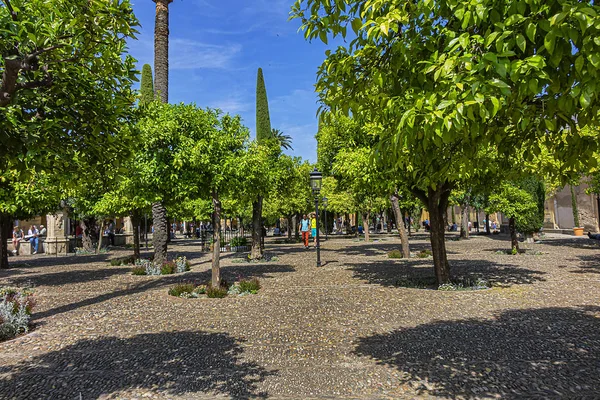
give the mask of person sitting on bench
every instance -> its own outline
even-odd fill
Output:
[[[587,234],[590,239],[600,240],[600,233],[598,233],[592,234],[591,232],[587,232],[589,233]]]

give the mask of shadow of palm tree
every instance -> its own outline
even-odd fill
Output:
[[[150,334],[143,334],[128,338],[109,337],[83,340],[59,350],[38,356],[16,365],[4,365],[0,367],[0,397],[6,396],[12,399],[51,398],[95,398],[124,390],[151,391],[165,397],[172,395],[191,395],[201,393],[216,395],[224,394],[234,398],[266,398],[268,393],[258,391],[257,384],[278,371],[268,371],[257,364],[243,360],[242,340],[232,337],[225,333],[189,332],[166,332]]]
[[[600,355],[600,307],[550,308],[506,311],[493,320],[468,319],[453,321],[440,321],[379,335],[361,338],[355,350],[356,354],[373,358],[380,364],[392,366],[399,370],[401,383],[412,385],[421,395],[472,398],[503,396],[510,398],[524,398],[597,397],[600,384],[600,367],[598,363]]]

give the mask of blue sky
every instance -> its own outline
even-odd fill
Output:
[[[324,60],[327,47],[319,41],[308,43],[298,31],[299,20],[288,21],[289,9],[295,0],[176,0],[170,6],[170,50],[169,103],[193,102],[202,107],[214,107],[233,114],[240,114],[254,137],[255,123],[255,94],[257,67],[263,68],[269,102],[272,127],[279,129],[293,138],[293,150],[288,153],[316,162],[317,98],[314,89],[317,68]],[[129,53],[139,61],[138,70],[146,63],[153,65],[153,44],[155,5],[151,0],[134,0],[134,10],[142,25],[137,41],[130,41]]]

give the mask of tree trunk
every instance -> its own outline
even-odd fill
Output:
[[[485,230],[486,234],[490,235],[490,227],[489,218],[489,214],[486,214],[486,216],[485,221],[486,219]]]
[[[479,209],[476,208],[476,232],[479,233]]]
[[[430,217],[430,229],[431,233],[430,238],[431,242],[435,276],[438,285],[449,282],[450,278],[450,268],[447,259],[447,255],[445,245],[445,237],[444,220],[443,215],[446,211],[448,206],[448,199],[450,195],[450,190],[443,185],[435,190],[428,188],[428,194],[425,196],[423,192],[419,192],[419,198],[423,201],[427,201]]]
[[[89,252],[94,251],[92,240],[92,231],[96,221],[92,218],[82,218],[80,221],[80,226],[82,229],[82,246],[84,251]],[[55,250],[58,252],[58,249]]]
[[[140,249],[140,238],[141,234],[140,229],[141,221],[141,217],[140,213],[136,209],[131,215],[131,219],[134,229],[133,235],[134,243],[133,242],[134,258],[139,259],[141,258]]]
[[[290,214],[287,218],[287,233],[288,241],[291,242],[292,240],[292,234],[293,220],[293,216],[291,215]]]
[[[295,234],[295,240],[296,242],[300,241],[299,226],[299,222],[301,218],[300,214],[296,214],[296,219],[294,224]]]
[[[100,230],[98,236],[98,240],[96,252],[98,255],[102,246],[103,237],[104,229],[104,221],[102,221],[100,225]]]
[[[217,191],[213,190],[212,194],[213,210],[213,243],[212,266],[212,278],[211,283],[213,287],[218,288],[221,282],[220,271],[220,244],[221,214],[221,203]]]
[[[516,225],[514,217],[510,217],[512,218],[509,218],[509,228],[511,240],[511,251],[514,253],[518,253],[519,249],[519,244],[517,236]]]
[[[262,206],[263,198],[259,197],[257,201],[253,202],[252,206],[253,206],[252,224],[253,224],[252,240],[251,259],[257,260],[262,259],[263,255],[263,251],[261,243],[262,233]]]
[[[12,227],[10,225],[11,220],[9,215],[4,213],[0,213],[0,269],[9,269],[8,256],[8,252],[7,241],[11,237],[8,233]]]
[[[365,234],[365,241],[368,242],[369,242],[370,238],[369,226],[370,212],[365,212],[367,213],[363,213],[363,226]]]
[[[154,251],[154,262],[160,265],[167,261],[167,240],[169,232],[165,206],[160,202],[152,203],[152,211],[154,227],[153,239]]]
[[[351,226],[350,222],[349,213],[345,213],[344,216],[345,230],[345,234],[350,234],[351,232]]]
[[[163,103],[168,103],[168,89],[169,59],[168,55],[169,45],[169,14],[168,5],[174,0],[154,0],[156,4],[155,29],[154,38],[154,49],[155,87],[155,91]]]
[[[395,219],[397,228],[400,236],[401,242],[401,252],[403,258],[410,258],[410,252],[408,238],[405,230],[404,221],[401,211],[399,207],[399,199],[397,193],[393,193],[395,194],[390,195],[390,200],[394,214]],[[388,226],[390,225],[388,220]]]
[[[468,203],[466,203],[461,205],[461,223],[460,238],[464,239],[468,239],[469,237],[469,229],[468,224],[469,216],[468,212],[469,208]]]

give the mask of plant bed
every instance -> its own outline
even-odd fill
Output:
[[[141,259],[135,260],[135,265],[132,269],[132,275],[168,275],[178,273],[183,273],[190,270],[191,264],[187,261],[186,257],[178,257],[174,260],[166,261],[161,266],[148,259]]]
[[[0,289],[0,341],[8,340],[22,334],[28,333],[32,327],[31,324],[31,314],[35,304],[32,290],[28,288],[18,288],[6,287]]]
[[[448,283],[440,285],[437,285],[435,277],[405,277],[396,281],[395,286],[397,287],[434,290],[447,291],[466,291],[485,290],[491,288],[490,282],[481,278],[475,278],[465,277],[454,278]]]
[[[276,256],[265,253],[261,259],[251,259],[249,254],[243,257],[234,258],[231,262],[234,263],[253,263],[272,262],[276,262],[280,259]]]
[[[228,296],[241,297],[257,293],[261,287],[259,280],[256,277],[251,279],[242,279],[235,283],[229,286],[225,280],[222,281],[220,287],[213,287],[210,283],[204,284],[200,284],[193,282],[186,282],[178,284],[169,289],[168,294],[172,296],[189,299],[190,298],[223,298]]]
[[[519,249],[518,252],[514,251],[510,249],[505,249],[507,250],[498,250],[494,251],[495,254],[506,255],[543,255],[544,253],[540,251],[531,249]]]

